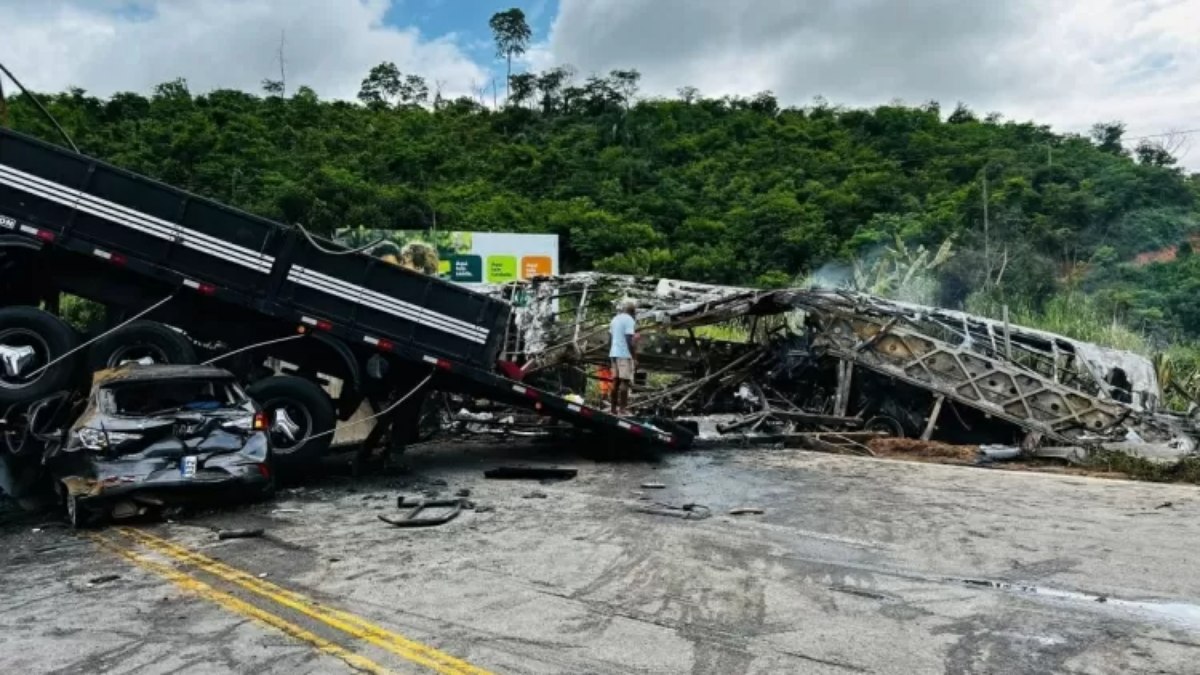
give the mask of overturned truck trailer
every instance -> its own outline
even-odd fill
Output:
[[[604,364],[607,352],[607,326],[615,299],[637,299],[642,337],[641,365],[653,373],[632,403],[641,413],[677,417],[726,413],[731,416],[721,431],[829,429],[864,429],[961,442],[1094,447],[1134,443],[1176,456],[1194,451],[1195,429],[1190,416],[1164,411],[1154,366],[1145,357],[960,312],[891,301],[860,293],[825,289],[760,290],[588,273],[547,279],[494,290],[508,296],[519,307],[505,349],[530,372],[590,372],[588,366]]]

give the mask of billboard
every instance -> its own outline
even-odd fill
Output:
[[[558,235],[475,232],[388,230],[360,229],[340,229],[334,236],[339,243],[355,249],[378,241],[368,252],[385,260],[462,284],[503,283],[559,274],[559,252]]]

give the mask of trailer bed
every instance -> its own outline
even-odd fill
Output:
[[[623,419],[505,377],[494,371],[512,309],[508,304],[448,282],[387,263],[365,253],[350,252],[331,242],[315,241],[298,228],[274,222],[9,130],[0,129],[0,237],[24,238],[103,262],[123,274],[133,274],[315,331],[330,333],[356,348],[390,353],[415,364],[425,364],[438,373],[440,386],[459,384],[494,398],[600,432],[635,437],[651,443],[685,448],[692,439],[685,431],[664,432],[650,425]]]

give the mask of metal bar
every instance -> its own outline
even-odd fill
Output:
[[[1008,305],[1003,305],[1003,317],[1004,337],[1006,358],[1010,361],[1012,360],[1012,353],[1010,329]]]
[[[853,371],[853,362],[843,359],[838,363],[838,379],[837,388],[833,413],[835,417],[845,417],[849,403]]]
[[[935,400],[932,410],[925,428],[921,436],[921,440],[926,441],[930,440],[933,432],[943,404],[945,399],[945,395],[938,395]]]

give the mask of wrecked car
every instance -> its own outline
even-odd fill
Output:
[[[205,366],[128,365],[96,373],[89,396],[74,407],[83,411],[44,449],[44,463],[64,504],[69,522],[79,528],[108,518],[119,519],[143,514],[148,511],[216,499],[227,503],[234,495],[250,499],[267,495],[273,487],[268,419],[226,370]]]

